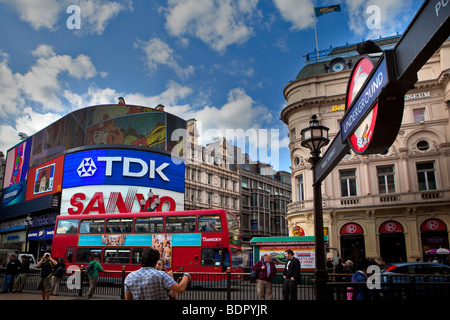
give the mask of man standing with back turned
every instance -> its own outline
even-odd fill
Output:
[[[157,262],[160,258],[160,254],[157,250],[150,248],[144,250],[142,257],[142,268],[129,274],[125,280],[125,300],[167,300],[169,296],[167,292],[171,290],[176,293],[180,294],[185,291],[190,280],[190,275],[185,273],[180,283],[175,282],[165,271],[160,271],[155,269]]]
[[[287,259],[283,273],[284,281],[282,291],[284,300],[297,300],[297,284],[300,283],[300,271],[301,267],[300,262],[296,257],[295,259],[294,253],[291,249],[285,250],[285,256]]]

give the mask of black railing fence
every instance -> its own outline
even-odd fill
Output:
[[[351,291],[355,297],[359,295],[367,300],[385,300],[392,301],[397,300],[428,299],[450,299],[450,276],[436,275],[382,275],[377,278],[373,278],[371,284],[363,283],[351,283],[351,274],[337,274],[333,273],[328,275],[327,290],[327,299],[337,301],[347,300]],[[255,281],[251,281],[249,273],[194,273],[190,275],[192,279],[187,290],[182,294],[176,297],[180,300],[258,300]],[[107,296],[111,298],[124,299],[124,281],[129,272],[124,271],[111,271],[99,272],[98,284],[94,296]],[[88,276],[81,272],[81,286],[75,287],[76,283],[74,274],[67,274],[61,279],[59,287],[59,294],[79,296],[86,296],[89,288]],[[299,300],[315,300],[314,283],[314,275],[310,273],[303,273],[300,283],[297,287]],[[283,300],[282,292],[283,280],[281,274],[277,274],[272,283],[272,295],[274,300]],[[29,274],[24,291],[38,292],[37,288],[40,278],[40,273],[36,271]],[[0,274],[0,288],[3,288],[5,274],[3,270]],[[182,277],[183,273],[174,273],[175,279]]]

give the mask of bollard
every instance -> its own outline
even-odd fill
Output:
[[[231,300],[231,269],[229,266],[227,269],[227,300]]]
[[[125,299],[124,292],[124,282],[126,277],[125,266],[123,266],[122,269],[122,277],[121,292],[121,296],[120,296],[123,301]]]
[[[83,285],[84,275],[85,275],[84,271],[85,269],[83,265],[81,265],[80,283],[80,286],[78,294],[79,297],[82,297]]]

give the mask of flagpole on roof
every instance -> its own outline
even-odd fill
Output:
[[[317,17],[315,17],[315,35],[316,47],[316,51],[317,59],[319,59],[319,48],[318,43],[317,28]]]
[[[317,27],[317,18],[325,14],[332,12],[340,12],[341,10],[340,4],[331,6],[323,7],[313,7],[315,12],[315,30],[316,50],[316,54],[318,60],[319,58],[319,48],[318,44]]]

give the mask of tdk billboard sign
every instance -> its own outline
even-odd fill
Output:
[[[184,179],[185,167],[184,163],[178,164],[174,164],[169,156],[155,153],[135,150],[121,149],[103,149],[99,150],[92,150],[65,155],[65,160],[63,180],[63,189],[89,185],[128,185],[158,188],[180,192],[184,193]]]

